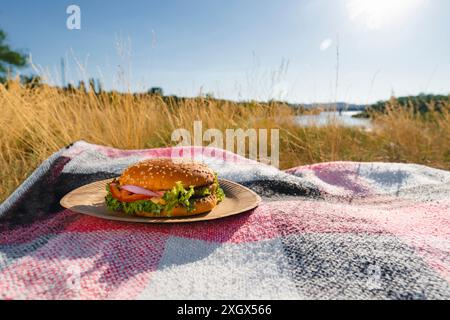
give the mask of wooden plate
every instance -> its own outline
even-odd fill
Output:
[[[219,178],[219,183],[225,193],[226,197],[222,202],[211,211],[207,213],[187,217],[165,218],[151,218],[134,216],[130,216],[120,212],[112,212],[107,209],[105,202],[106,190],[104,186],[113,179],[108,179],[89,184],[76,189],[67,194],[61,199],[60,204],[66,208],[76,212],[104,219],[130,222],[149,223],[180,223],[210,220],[221,218],[245,212],[254,208],[261,202],[261,198],[255,193],[249,189],[237,183]]]

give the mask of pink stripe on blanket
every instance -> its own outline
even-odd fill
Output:
[[[139,234],[131,231],[111,232],[98,231],[93,233],[67,233],[59,235],[48,242],[45,246],[10,265],[0,272],[0,286],[1,298],[26,299],[34,298],[47,299],[72,298],[77,299],[109,299],[134,298],[150,281],[151,273],[156,270],[168,237],[161,234]]]
[[[89,144],[83,141],[78,141],[69,149],[64,151],[62,155],[71,158],[80,154],[88,150],[95,150],[111,158],[125,157],[130,156],[164,157],[199,157],[203,156],[207,158],[214,158],[218,160],[223,160],[232,162],[247,163],[253,163],[257,164],[257,162],[231,152],[222,149],[211,147],[184,146],[182,147],[172,147],[149,149],[145,149],[125,150],[108,147],[100,145]]]
[[[155,157],[171,157],[178,158],[180,157],[194,159],[201,161],[203,156],[207,160],[213,159],[223,161],[235,163],[257,163],[254,161],[222,149],[207,147],[198,147],[190,146],[188,147],[176,147],[140,150],[124,150],[108,148],[100,150],[103,152],[110,158],[114,158],[130,156],[138,156],[154,158]]]
[[[216,220],[192,223],[172,224],[148,224],[128,223],[98,219],[98,218],[83,215],[80,219],[69,226],[66,231],[71,232],[94,232],[102,230],[106,230],[110,231],[117,230],[129,230],[135,232],[151,234],[155,232],[182,237],[199,239],[214,242],[230,242],[257,241],[261,239],[271,238],[277,235],[271,233],[270,222],[270,214],[257,210],[257,212],[251,212]]]
[[[450,237],[450,202],[446,201],[436,202],[418,202],[411,200],[408,201],[402,200],[401,205],[397,206],[394,198],[391,199],[390,207],[386,206],[380,210],[380,205],[372,206],[369,201],[367,205],[359,204],[360,209],[358,215],[375,223],[381,226],[390,233],[400,236],[437,237]]]
[[[287,170],[286,172],[298,175],[302,175],[309,180],[317,184],[318,187],[322,189],[323,192],[336,196],[347,197],[358,197],[369,196],[373,194],[375,190],[365,180],[360,177],[358,163],[348,162],[336,162],[332,163],[322,163],[298,167]]]
[[[169,225],[161,224],[134,224],[102,220],[93,217],[85,216],[68,226],[67,232],[94,232],[100,230],[131,230],[144,233],[160,232],[174,236],[197,239],[214,242],[229,242],[234,243],[251,242],[275,238],[279,236],[295,233],[316,232],[338,232],[342,233],[349,232],[383,233],[384,229],[370,220],[358,216],[360,208],[349,205],[335,204],[306,200],[296,201],[278,201],[263,203],[256,209],[247,213],[211,221],[183,224],[173,224]]]
[[[252,242],[294,233],[311,232],[387,233],[406,236],[412,234],[436,236],[448,236],[450,225],[448,214],[450,208],[449,204],[417,203],[401,201],[401,206],[397,207],[393,197],[389,206],[372,205],[372,199],[366,203],[362,201],[348,203],[326,202],[312,200],[278,201],[263,203],[254,211],[222,219],[197,223],[181,224],[140,224],[111,221],[74,213],[69,210],[65,210],[49,219],[35,223],[31,226],[19,228],[8,232],[0,233],[0,244],[9,244],[26,243],[40,236],[48,234],[58,234],[62,232],[85,232],[126,230],[148,234],[155,232],[172,235],[218,242]],[[383,202],[390,200],[383,196]]]
[[[30,225],[17,227],[13,229],[1,230],[0,233],[0,245],[11,244],[20,244],[29,242],[42,236],[49,235],[58,234],[64,231],[67,226],[80,217],[80,215],[69,210],[64,210],[60,212],[52,215],[48,218],[40,220]]]

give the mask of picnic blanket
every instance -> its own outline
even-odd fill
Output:
[[[5,299],[450,299],[450,172],[411,164],[336,162],[303,166],[284,171],[217,149],[194,147],[186,147],[125,151],[79,141],[57,152],[44,162],[0,207],[0,298]],[[91,182],[117,176],[129,165],[144,158],[172,156],[174,152],[184,157],[193,155],[208,164],[223,178],[238,182],[252,189],[263,198],[262,205],[249,212],[217,220],[183,224],[137,224],[103,220],[66,210],[59,205],[59,200],[72,189]]]

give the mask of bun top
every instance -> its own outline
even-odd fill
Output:
[[[201,163],[179,158],[172,159],[168,158],[157,158],[141,161],[127,168],[119,179],[120,185],[135,185],[150,190],[159,191],[172,189],[176,182],[180,181],[184,187],[193,186],[197,187],[209,185],[213,183],[215,177],[214,172],[206,165]]]

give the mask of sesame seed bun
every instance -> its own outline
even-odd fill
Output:
[[[119,180],[120,185],[133,185],[144,188],[149,190],[158,191],[170,190],[179,180],[185,187],[190,186],[196,187],[207,186],[213,183],[215,178],[214,172],[204,164],[184,159],[156,158],[142,161],[135,164],[125,170]]]
[[[147,212],[137,212],[135,215],[145,217],[182,217],[196,215],[208,212],[212,210],[216,206],[218,201],[217,197],[213,194],[209,195],[210,196],[200,198],[195,200],[194,205],[195,203],[195,209],[189,213],[186,208],[178,206],[174,208],[170,214],[164,211],[158,214]]]

